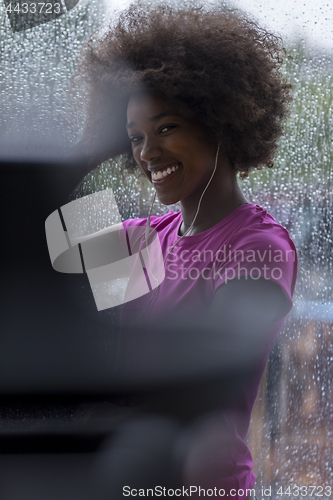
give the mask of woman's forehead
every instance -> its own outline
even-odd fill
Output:
[[[127,120],[128,122],[127,127],[137,120],[147,119],[148,120],[152,120],[160,118],[163,116],[172,115],[176,115],[178,114],[175,109],[171,104],[159,97],[146,93],[142,93],[138,94],[135,94],[130,97],[127,109]]]

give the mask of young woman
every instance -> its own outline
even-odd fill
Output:
[[[259,338],[262,346],[256,374],[244,383],[236,407],[223,408],[223,415],[232,437],[226,450],[212,449],[209,459],[214,465],[214,473],[202,474],[201,481],[238,491],[252,488],[255,481],[251,453],[244,442],[259,384],[269,353],[291,307],[297,272],[297,254],[287,231],[262,208],[246,199],[237,183],[237,175],[244,179],[254,168],[273,167],[273,159],[291,98],[291,87],[281,74],[282,41],[239,14],[214,7],[204,8],[156,6],[135,3],[128,8],[100,39],[90,44],[84,53],[77,74],[85,82],[89,97],[86,122],[82,139],[75,150],[83,155],[87,172],[104,161],[122,153],[125,168],[139,168],[154,186],[158,199],[165,205],[180,203],[181,211],[160,216],[124,221],[125,230],[142,227],[143,235],[149,226],[157,232],[163,254],[164,270],[163,280],[153,274],[147,264],[147,279],[158,280],[157,288],[123,305],[121,323],[123,333],[132,325],[176,325],[190,323],[220,330],[222,335],[236,332]],[[186,482],[199,481],[201,471],[209,470],[205,454],[191,462],[186,467]],[[247,494],[237,493],[234,498],[245,499]]]

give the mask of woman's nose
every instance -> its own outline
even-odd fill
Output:
[[[146,139],[144,142],[143,146],[140,153],[140,159],[143,161],[149,162],[156,158],[157,158],[162,154],[162,150],[157,141],[153,139]]]

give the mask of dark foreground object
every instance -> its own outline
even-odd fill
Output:
[[[149,488],[159,485],[172,488],[180,485],[180,473],[187,448],[185,436],[196,422],[211,418],[228,401],[235,399],[243,379],[251,376],[259,348],[251,339],[238,339],[233,343],[216,332],[208,332],[184,325],[172,330],[165,328],[132,331],[122,356],[126,363],[115,372],[115,356],[117,341],[116,321],[110,310],[97,312],[95,304],[86,275],[68,275],[55,272],[51,265],[45,238],[45,220],[51,212],[68,202],[66,186],[77,166],[10,162],[0,164],[3,189],[1,204],[3,243],[1,247],[2,276],[0,354],[0,500],[123,499],[122,486]]]

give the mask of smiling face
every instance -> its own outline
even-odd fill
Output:
[[[210,177],[214,168],[217,145],[210,142],[199,126],[177,114],[177,111],[162,99],[145,94],[138,94],[131,97],[127,111],[127,128],[129,137],[131,141],[134,159],[142,171],[154,185],[159,200],[166,205],[172,204],[185,199],[191,199],[195,200],[200,196]]]

